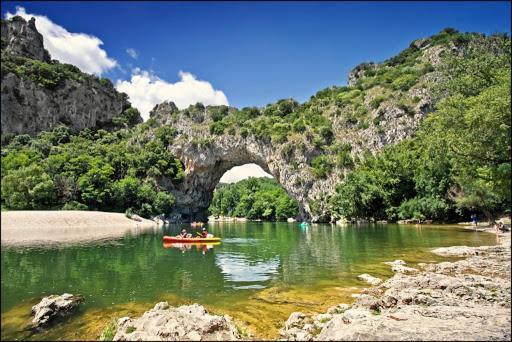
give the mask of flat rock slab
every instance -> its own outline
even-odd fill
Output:
[[[444,255],[466,255],[467,259],[436,264],[423,265],[424,270],[411,273],[398,271],[394,276],[377,286],[367,289],[356,295],[354,304],[330,308],[328,314],[312,316],[299,313],[292,314],[281,331],[282,340],[342,341],[347,340],[367,341],[410,340],[486,340],[511,341],[511,262],[510,235],[503,235],[501,245],[493,246],[471,247],[461,246],[440,249]],[[408,268],[402,259],[385,263],[396,269]]]
[[[236,327],[229,316],[222,316],[210,315],[203,306],[196,304],[175,308],[169,306],[167,302],[160,302],[152,309],[146,312],[139,319],[132,319],[128,317],[124,317],[118,320],[117,327],[117,332],[114,337],[114,341],[174,341],[189,340],[198,341],[202,340],[215,341],[229,341],[242,339]]]
[[[390,265],[393,272],[398,273],[410,273],[418,271],[416,268],[409,267],[405,266],[406,264],[406,262],[402,260],[396,260],[392,262],[384,262],[384,264]]]
[[[65,317],[75,312],[82,300],[82,296],[77,296],[65,293],[61,295],[52,295],[45,297],[37,304],[32,307],[31,315],[34,315],[32,322],[35,327],[42,327],[46,326],[54,319],[58,317]]]
[[[358,278],[358,279],[366,282],[370,284],[371,285],[379,285],[383,281],[379,278],[374,277],[368,274],[362,274],[356,277]]]

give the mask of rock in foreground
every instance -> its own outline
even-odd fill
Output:
[[[117,332],[113,339],[116,341],[148,341],[165,340],[169,341],[188,340],[193,340],[197,341],[202,340],[215,341],[240,340],[241,336],[238,332],[236,327],[228,316],[220,316],[210,315],[203,306],[196,304],[175,308],[169,306],[167,302],[160,302],[152,309],[146,312],[139,319],[132,319],[128,317],[124,317],[118,320],[117,328]]]
[[[450,255],[470,255],[469,259],[425,265],[424,270],[410,275],[404,262],[400,260],[388,263],[394,268],[396,275],[375,288],[363,290],[351,307],[347,305],[331,308],[327,314],[310,316],[294,312],[281,330],[281,337],[286,340],[316,340],[320,341],[367,340],[495,340],[511,341],[511,266],[510,235],[508,235],[500,246],[470,247],[457,247],[434,250],[434,253]]]
[[[357,277],[358,279],[366,282],[370,284],[375,286],[380,284],[382,281],[381,279],[377,278],[365,273],[366,274],[362,274]]]
[[[35,327],[42,327],[47,325],[54,319],[58,317],[65,317],[75,312],[79,304],[83,299],[79,296],[74,296],[74,295],[66,293],[62,295],[51,295],[43,298],[40,303],[37,304],[32,307],[32,313],[35,317],[32,321]]]

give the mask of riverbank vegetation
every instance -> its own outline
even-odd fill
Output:
[[[488,218],[498,213],[510,213],[511,195],[510,191],[511,173],[511,71],[510,38],[497,37],[493,45],[479,44],[466,51],[464,55],[453,55],[442,70],[445,81],[438,84],[434,90],[439,101],[435,112],[425,119],[416,135],[396,145],[386,147],[382,153],[363,159],[345,181],[337,187],[336,194],[331,200],[332,212],[339,217],[385,219],[392,220],[413,218],[420,219],[448,220],[474,212],[481,212]]]
[[[33,138],[27,135],[2,134],[2,209],[69,209],[118,211],[138,214],[144,217],[170,213],[175,200],[169,189],[184,177],[183,165],[170,151],[169,145],[195,146],[199,150],[228,135],[262,142],[288,164],[293,173],[302,167],[312,179],[297,180],[296,186],[326,181],[327,187],[337,183],[335,194],[324,193],[308,198],[311,213],[323,219],[362,219],[389,220],[410,219],[446,221],[456,220],[475,212],[489,217],[510,211],[511,144],[510,85],[511,67],[510,36],[497,34],[489,36],[446,29],[431,37],[414,41],[401,53],[379,64],[363,62],[350,73],[348,86],[335,86],[319,91],[303,104],[288,98],[260,108],[248,107],[240,109],[224,106],[204,106],[198,103],[180,111],[173,103],[161,118],[154,116],[144,123],[139,123],[139,113],[131,107],[112,120],[112,133],[98,127],[75,135],[62,126]],[[296,216],[298,206],[274,180],[248,180],[216,189],[210,211],[213,215],[235,216],[253,219],[280,220]],[[2,67],[2,74],[13,72],[49,87],[58,86],[64,79],[76,77],[77,69],[61,64],[47,66],[18,58]],[[422,119],[419,131],[413,132]],[[403,137],[411,137],[393,145]]]
[[[252,177],[235,183],[227,184],[219,184],[216,189],[209,210],[210,214],[217,216],[241,217],[249,219],[258,219],[270,221],[286,221],[288,217],[295,218],[298,214],[298,205],[296,201],[290,198],[283,188],[279,185],[275,179],[263,178],[254,178]]]
[[[174,196],[159,186],[156,179],[163,176],[178,182],[183,176],[182,164],[169,151],[165,146],[172,137],[172,133],[165,129],[159,131],[158,139],[148,139],[146,133],[150,128],[150,124],[146,123],[131,129],[126,128],[111,132],[100,129],[96,131],[86,129],[73,136],[65,126],[60,126],[49,132],[44,132],[33,138],[27,135],[20,135],[3,141],[1,165],[2,187],[2,207],[18,210],[31,209],[98,210],[120,212],[128,211],[146,217],[169,212],[175,201]],[[126,123],[130,123],[130,116],[126,116]]]

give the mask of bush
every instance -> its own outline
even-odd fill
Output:
[[[418,77],[417,75],[413,74],[405,74],[395,79],[391,84],[392,88],[395,90],[399,90],[406,91],[408,90],[417,83]]]
[[[173,141],[173,140],[177,133],[176,129],[172,127],[168,126],[162,126],[157,129],[155,134],[157,138],[158,139],[165,145],[170,145]]]
[[[374,109],[377,109],[383,101],[387,100],[387,97],[383,95],[378,95],[380,96],[377,96],[373,99],[370,102],[370,107]]]
[[[133,127],[135,125],[143,122],[142,118],[140,115],[139,111],[135,108],[130,107],[117,116],[112,119],[112,123],[119,126]]]
[[[311,163],[312,171],[313,175],[314,175],[319,178],[323,178],[327,176],[327,175],[332,169],[333,165],[330,160],[328,156],[322,155],[321,155],[312,159]]]
[[[41,166],[33,164],[12,171],[2,178],[1,187],[2,199],[8,208],[21,210],[24,209],[41,209],[50,207],[54,202],[56,198],[56,191],[54,182]]]
[[[226,115],[227,117],[229,107],[227,106],[220,106],[216,107],[209,107],[209,113],[211,117],[214,122],[221,121]]]
[[[322,126],[319,128],[319,132],[321,136],[325,139],[325,142],[330,143],[334,137],[331,126]]]
[[[169,214],[175,202],[175,198],[174,197],[171,193],[161,191],[156,194],[154,205],[155,213],[156,214]]]
[[[80,203],[76,201],[72,201],[70,202],[69,202],[64,205],[61,210],[75,210],[86,211],[90,209],[84,204]]]
[[[216,135],[221,135],[223,134],[226,127],[226,124],[222,121],[217,121],[219,122],[214,122],[210,123],[209,128],[210,126],[210,133]]]
[[[132,215],[135,215],[133,208],[127,208],[125,212],[125,216],[130,219],[134,216]]]
[[[2,147],[7,145],[11,143],[11,142],[15,136],[15,134],[13,133],[7,132],[9,133],[1,133],[1,145]]]
[[[245,138],[246,137],[248,136],[249,132],[247,128],[246,127],[242,127],[240,130],[240,135]]]
[[[305,131],[306,127],[302,118],[299,118],[294,121],[292,125],[292,128],[294,132],[301,133]]]
[[[342,167],[349,168],[353,166],[354,166],[354,162],[349,151],[347,150],[343,150],[338,153],[337,162],[337,164]]]

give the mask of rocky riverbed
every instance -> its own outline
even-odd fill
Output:
[[[225,341],[240,340],[241,336],[236,327],[229,316],[222,316],[210,315],[203,306],[196,304],[174,308],[169,306],[167,302],[156,303],[154,308],[144,313],[140,318],[132,319],[128,317],[124,317],[118,320],[117,325],[117,331],[113,339],[116,341],[145,341],[168,340],[176,341],[183,340],[190,340]]]
[[[435,249],[432,253],[445,256],[468,257],[459,261],[434,264],[420,264],[418,269],[406,266],[404,261],[398,260],[388,263],[396,275],[379,285],[363,290],[361,294],[356,295],[356,301],[351,306],[343,304],[330,308],[327,313],[316,315],[307,315],[297,312],[291,315],[281,331],[281,340],[461,340],[511,340],[511,262],[510,233],[499,235],[501,245],[494,246],[473,247],[459,246]],[[359,278],[378,285],[378,279],[366,274]]]

